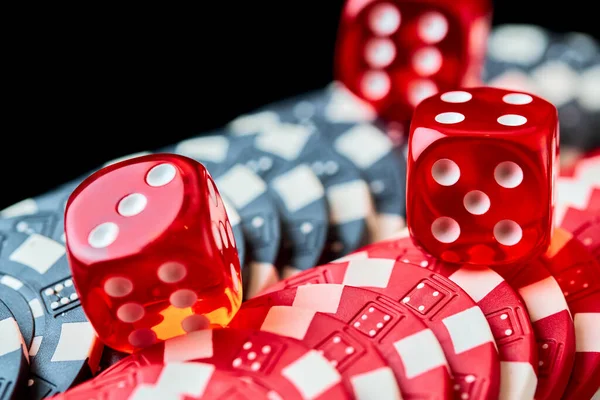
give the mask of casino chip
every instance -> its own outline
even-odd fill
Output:
[[[229,140],[220,134],[189,139],[161,151],[180,154],[194,159],[202,163],[214,178],[220,193],[227,196],[237,208],[242,220],[242,228],[249,247],[248,267],[243,269],[244,277],[244,297],[250,296],[272,283],[278,280],[275,264],[279,250],[282,232],[278,208],[274,199],[276,195],[269,188],[268,184],[258,175],[249,168],[242,164],[234,164],[224,171],[223,165],[229,146]]]
[[[0,211],[0,229],[5,230],[30,234],[37,233],[53,239],[62,243],[65,243],[64,228],[64,210],[68,199],[73,190],[78,186],[82,178],[70,182],[62,185],[46,193],[34,198],[29,198],[21,201]]]
[[[266,191],[275,202],[281,223],[282,245],[276,262],[278,266],[282,267],[284,276],[310,268],[316,264],[322,253],[327,235],[328,223],[328,210],[323,186],[312,170],[305,164],[291,162],[263,151],[253,146],[253,136],[236,137],[215,136],[196,137],[194,148],[199,151],[188,151],[180,153],[205,163],[207,157],[212,163],[218,188],[229,185],[242,199],[258,191]],[[247,292],[250,297],[274,282],[264,272],[257,280],[252,272],[250,285],[252,289]],[[233,168],[238,178],[234,184],[232,176],[223,178],[225,171]],[[266,184],[261,180],[253,180],[251,174],[260,176]],[[241,166],[240,161],[247,165]]]
[[[382,130],[380,121],[376,121],[373,109],[353,95],[342,85],[336,82],[321,91],[279,103],[271,104],[259,110],[250,118],[243,116],[231,122],[226,129],[238,134],[267,130],[279,122],[286,122],[307,125],[327,140],[335,151],[346,158],[358,168],[369,185],[374,201],[378,219],[370,225],[371,241],[377,241],[389,236],[405,226],[405,205],[406,161],[395,149],[395,145],[391,138],[395,129],[388,127],[389,136]]]
[[[253,136],[229,138],[230,144],[226,162],[242,161],[266,181],[276,194],[275,198],[282,223],[283,240],[277,262],[278,266],[282,267],[282,274],[284,278],[306,269],[311,268],[317,263],[323,251],[327,236],[329,216],[325,194],[325,189],[315,174],[308,165],[281,157],[262,150],[256,146]]]
[[[269,293],[275,290],[309,284],[324,283],[335,283],[350,286],[363,287],[388,296],[395,302],[401,304],[424,322],[433,332],[441,344],[454,379],[454,389],[460,397],[472,399],[493,399],[498,397],[500,386],[500,364],[494,338],[485,316],[477,305],[460,287],[435,272],[409,264],[397,263],[393,260],[385,259],[370,259],[364,260],[332,263],[314,268],[299,275],[281,282],[268,290]],[[318,298],[314,301],[326,301]]]
[[[570,171],[566,172],[562,171],[556,182],[555,220],[557,224],[570,231],[572,231],[578,228],[589,219],[590,214],[595,214],[600,215],[600,153],[593,153],[579,160]]]
[[[0,300],[0,399],[5,400],[19,399],[24,397],[29,368],[29,362],[26,348],[21,333],[13,315],[10,310],[4,302]]]
[[[484,69],[484,81],[490,86],[529,92],[544,98],[554,104],[558,108],[561,132],[561,154],[568,148],[587,150],[599,145],[598,137],[596,133],[600,127],[600,55],[597,42],[590,36],[581,33],[551,34],[539,26],[519,24],[506,24],[494,28],[488,40],[488,52]]]
[[[586,247],[585,243],[593,243],[597,250],[600,245],[600,223],[597,219],[591,221],[575,237],[566,230],[559,228],[555,230],[551,244],[547,252],[540,260],[556,279],[562,290],[574,319],[576,343],[576,350],[573,371],[563,398],[575,400],[591,398],[600,384],[600,261]],[[595,232],[588,227],[595,224]]]
[[[301,340],[309,347],[320,351],[345,376],[350,376],[351,390],[357,398],[361,398],[360,393],[364,388],[375,399],[417,398],[442,399],[451,397],[452,389],[447,363],[441,346],[431,330],[418,318],[391,299],[366,289],[334,284],[319,284],[302,286],[268,293],[245,302],[231,322],[230,327],[258,329]],[[380,356],[384,358],[388,367],[380,367]],[[396,381],[400,385],[401,397],[398,392]]]
[[[371,258],[390,259],[430,269],[444,276],[459,286],[474,300],[484,313],[492,331],[499,352],[501,365],[500,399],[533,399],[537,384],[538,351],[537,344],[527,310],[520,297],[499,274],[488,268],[473,268],[457,266],[442,262],[419,250],[413,243],[409,236],[408,229],[404,229],[393,238],[367,246],[342,259],[342,261],[354,260],[358,263],[362,260]]]
[[[60,243],[39,234],[27,234],[15,232],[0,232],[0,297],[12,310],[29,352],[30,362],[29,399],[40,399],[65,390],[88,377],[97,369],[102,346],[81,307],[73,284],[64,246]]]
[[[359,333],[350,331],[347,324],[335,318],[325,314],[316,313],[312,310],[298,307],[288,307],[270,299],[257,305],[253,300],[254,306],[247,307],[238,320],[228,325],[233,328],[243,328],[259,329],[283,336],[294,338],[299,340],[309,348],[319,351],[340,373],[347,390],[357,399],[363,398],[362,394],[366,393],[377,398],[399,399],[401,395],[393,371],[388,367],[387,363],[377,350]]]
[[[179,399],[191,400],[202,399],[244,399],[271,400],[275,398],[276,393],[254,383],[242,375],[220,371],[212,364],[189,362],[178,363],[174,362],[163,365],[151,365],[139,368],[128,369],[106,377],[98,377],[64,393],[52,398],[52,400],[77,400],[99,398],[108,400]]]
[[[134,353],[98,376],[104,379],[127,370],[136,369],[146,365],[161,365],[166,363],[196,361],[215,365],[218,370],[229,371],[243,374],[257,383],[279,394],[282,399],[290,400],[311,399],[315,400],[326,399],[351,399],[342,383],[342,378],[336,368],[316,350],[310,349],[298,341],[266,332],[243,329],[224,328],[220,329],[195,331],[166,341]]]
[[[243,135],[253,135],[253,146],[260,150],[293,163],[309,165],[324,187],[330,217],[327,244],[321,259],[327,261],[340,257],[354,250],[363,244],[367,239],[367,223],[374,223],[375,211],[368,184],[363,179],[360,172],[355,165],[333,150],[322,136],[303,125],[286,123],[281,123],[257,132],[242,132]],[[258,164],[250,163],[247,165],[257,168]],[[246,121],[245,125],[253,125],[252,121]],[[247,116],[250,120],[254,116]]]
[[[538,259],[519,266],[507,266],[494,268],[521,296],[527,308],[537,341],[538,349],[538,384],[535,395],[535,399],[553,399],[560,398],[566,387],[573,365],[575,354],[575,329],[570,311],[562,291],[557,281]]]

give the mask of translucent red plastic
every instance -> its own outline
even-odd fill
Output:
[[[107,345],[119,351],[129,352],[190,331],[227,324],[241,304],[242,290],[240,267],[235,241],[227,214],[216,186],[203,165],[189,158],[170,154],[156,154],[132,159],[108,166],[93,174],[80,184],[69,198],[65,214],[65,227],[68,255],[75,285],[84,310],[101,340]]]
[[[432,255],[447,262],[491,266],[525,261],[538,255],[548,247],[553,229],[554,188],[558,167],[558,118],[556,108],[547,101],[532,95],[491,88],[480,87],[444,93],[425,100],[417,107],[410,127],[407,178],[407,223],[411,235],[419,246]]]
[[[389,120],[402,122],[409,121],[415,106],[424,99],[441,91],[451,90],[461,86],[475,86],[479,84],[491,19],[492,7],[490,0],[348,0],[342,13],[337,40],[335,64],[335,77],[359,97],[372,104],[381,116]]]

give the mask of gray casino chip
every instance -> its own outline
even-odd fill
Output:
[[[377,241],[392,235],[405,226],[405,209],[406,161],[398,151],[398,143],[402,142],[387,134],[382,122],[378,120],[373,109],[353,95],[339,83],[334,83],[322,90],[279,103],[269,105],[252,114],[240,117],[228,124],[227,129],[237,135],[241,135],[253,132],[265,132],[282,122],[301,124],[309,127],[327,141],[335,152],[343,156],[355,165],[369,185],[376,208],[376,221],[369,226],[370,241]]]
[[[63,243],[65,242],[64,231],[64,210],[68,199],[73,190],[75,189],[83,178],[62,185],[48,192],[33,198],[26,199],[12,205],[0,211],[0,229],[25,233],[38,233]]]
[[[13,314],[7,305],[0,299],[0,400],[15,400],[24,398],[25,396],[29,372],[28,354],[19,328]]]
[[[215,175],[220,175],[234,166],[245,163],[245,169],[262,178],[266,184],[264,188],[258,181],[253,181],[247,176],[243,185],[237,184],[238,196],[246,196],[258,187],[265,190],[275,203],[281,224],[281,236],[282,244],[276,260],[277,266],[282,268],[284,277],[312,267],[317,263],[322,253],[327,235],[328,215],[325,193],[323,186],[310,167],[305,164],[294,163],[254,147],[254,136],[228,137],[221,135],[199,137],[194,139],[195,147],[205,153],[210,153],[212,164],[220,172]],[[253,288],[260,287],[259,292],[273,282],[266,282],[263,275],[257,285],[253,276],[250,281]],[[217,187],[234,186],[228,179],[217,178]],[[218,150],[213,147],[216,142],[220,143]],[[258,292],[251,290],[251,296]],[[192,157],[196,158],[202,154],[196,154]]]
[[[264,130],[261,134],[253,135],[253,146],[260,150],[289,163],[309,165],[324,187],[329,215],[329,226],[327,242],[320,263],[325,263],[343,256],[351,252],[367,242],[368,237],[367,232],[368,222],[373,222],[375,215],[373,201],[367,184],[354,164],[333,150],[323,137],[306,126],[298,124],[281,123]],[[259,168],[259,164],[250,164],[254,169]]]
[[[0,297],[10,304],[27,348],[30,360],[28,399],[41,399],[65,391],[77,383],[90,377],[97,369],[103,345],[98,339],[81,306],[73,284],[64,245],[50,238],[37,234],[28,234],[17,232],[0,232]]]
[[[533,93],[553,103],[558,108],[561,133],[561,143],[564,147],[584,151],[591,149],[599,144],[597,132],[600,127],[600,57],[597,41],[591,37],[581,33],[553,34],[538,26],[521,24],[498,25],[492,32],[488,42],[488,53],[484,69],[483,80],[487,85],[513,90]]]
[[[64,212],[68,198],[74,190],[90,173],[36,197],[23,200],[0,211],[0,230],[14,231],[31,234],[38,233],[58,241],[65,243],[64,226]],[[227,209],[242,266],[245,255],[245,243],[239,215],[231,202],[224,198],[224,203]],[[105,163],[102,167],[132,158],[149,154],[149,152],[140,152],[115,159]]]
[[[192,138],[162,149],[160,151],[180,154],[194,159],[202,163],[212,175],[219,191],[233,205],[237,208],[241,221],[241,227],[247,243],[247,263],[243,271],[244,277],[245,297],[250,297],[277,281],[277,275],[275,264],[280,246],[281,238],[281,227],[279,215],[276,204],[266,182],[249,168],[242,164],[235,164],[228,167],[224,166],[223,162],[226,158],[229,147],[229,140],[221,135],[214,135]]]
[[[590,36],[581,33],[553,34],[545,56],[543,63],[531,72],[532,77],[538,84],[540,95],[555,104],[559,113],[561,144],[585,150],[590,150],[598,144],[598,131],[600,127],[600,55],[597,41]]]

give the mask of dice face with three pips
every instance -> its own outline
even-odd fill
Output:
[[[533,95],[486,87],[481,87],[443,93],[429,98],[418,106],[413,117],[409,137],[407,196],[407,221],[411,235],[421,247],[434,256],[448,262],[481,265],[494,265],[524,262],[548,248],[553,229],[554,186],[558,169],[558,120],[556,108],[548,102]]]
[[[102,341],[114,349],[129,352],[190,331],[227,324],[240,306],[242,295],[240,268],[234,236],[223,202],[213,180],[202,164],[186,157],[170,154],[155,154],[123,161],[106,167],[91,175],[77,187],[69,199],[65,214],[65,230],[69,260],[83,308]]]

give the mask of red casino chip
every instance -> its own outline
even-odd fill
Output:
[[[392,370],[388,365],[386,361],[359,331],[353,331],[343,322],[329,315],[318,313],[311,309],[286,306],[285,302],[277,302],[275,296],[273,300],[260,298],[252,301],[253,305],[246,307],[242,315],[236,313],[236,319],[229,324],[231,328],[242,328],[259,329],[283,336],[291,337],[300,340],[308,347],[318,351],[336,367],[343,377],[347,389],[356,398],[362,398],[361,393],[380,394],[381,398],[400,398],[400,390]]]
[[[408,235],[408,230],[404,229],[395,238],[367,246],[343,259],[358,262],[362,259],[373,258],[387,258],[433,270],[457,284],[474,300],[484,313],[491,329],[499,352],[501,364],[501,377],[500,398],[533,399],[537,387],[538,349],[532,325],[525,306],[519,295],[499,274],[488,268],[476,268],[452,265],[438,260],[418,249]]]
[[[316,350],[310,349],[296,340],[261,331],[227,328],[228,329],[200,330],[177,337],[139,351],[131,355],[104,371],[99,377],[107,377],[128,369],[134,369],[149,365],[162,365],[167,363],[197,361],[214,365],[217,369],[242,374],[247,378],[277,394],[283,399],[303,400],[308,399],[320,400],[331,399],[338,400],[351,398],[343,385],[341,376],[336,368]]]
[[[564,295],[557,281],[538,259],[517,267],[512,266],[501,269],[496,269],[513,288],[518,291],[525,303],[532,323],[538,347],[538,384],[535,399],[559,399],[565,390],[573,366],[575,355],[575,330],[573,320]]]
[[[205,363],[186,362],[182,363],[168,363],[164,365],[151,365],[138,368],[131,368],[106,376],[97,377],[66,392],[51,398],[54,400],[77,400],[88,399],[119,400],[155,399],[171,399],[188,400],[226,398],[234,399],[238,398],[264,400],[274,399],[274,393],[246,379],[242,375],[218,370],[214,365]]]
[[[497,399],[500,387],[500,363],[493,335],[482,311],[468,295],[454,283],[434,272],[417,266],[386,259],[369,259],[356,263],[352,261],[328,264],[314,268],[281,282],[273,287],[274,290],[317,283],[335,283],[350,286],[363,287],[388,296],[393,300],[401,304],[417,316],[432,330],[442,346],[453,377],[454,390],[459,398],[480,399]]]
[[[575,237],[567,230],[556,228],[550,248],[540,260],[548,269],[556,279],[563,291],[574,320],[576,341],[575,361],[570,379],[563,398],[575,400],[591,398],[600,385],[600,265],[597,259],[597,251],[600,246],[600,222],[596,219],[586,223]],[[589,249],[596,249],[596,258],[592,253]]]
[[[515,398],[532,398],[530,392],[535,389],[535,399],[558,399],[565,389],[574,360],[575,346],[575,334],[573,322],[564,296],[557,282],[540,263],[497,271],[509,286],[503,283],[483,297],[493,281],[493,271],[481,269],[476,272],[484,278],[466,282],[467,268],[454,268],[445,266],[419,250],[407,236],[407,231],[403,230],[394,238],[361,249],[346,258],[361,258],[369,257],[390,258],[433,269],[459,284],[475,299],[479,299],[478,304],[486,315],[496,339],[502,362],[501,394],[509,395],[515,393],[523,396]],[[534,336],[527,332],[527,322],[514,311],[504,319],[502,311],[507,308],[521,309],[524,301]],[[502,334],[506,335],[508,329],[512,330],[511,335],[514,338],[522,336],[521,340],[499,339]],[[533,371],[537,370],[537,389],[535,385],[535,377],[527,364],[531,364]],[[489,317],[500,315],[500,320]],[[509,360],[518,363],[508,364]],[[520,330],[516,327],[522,323]]]
[[[245,302],[229,326],[258,329],[298,339],[311,348],[317,349],[339,369],[343,376],[353,375],[349,381],[355,386],[351,390],[357,398],[361,398],[362,389],[376,398],[412,398],[447,399],[452,397],[451,383],[446,359],[440,344],[433,333],[421,320],[390,298],[369,290],[336,284],[304,285],[269,293]],[[397,392],[396,379],[399,384],[402,396],[390,396]],[[381,356],[388,368],[383,368],[378,364]]]
[[[578,238],[582,245],[584,245],[599,263],[600,261],[600,212],[596,215],[588,214],[584,222],[572,230],[566,229],[574,234],[572,235]]]
[[[565,171],[557,178],[556,185],[557,198],[555,204],[555,219],[557,224],[570,231],[578,228],[588,219],[590,214],[600,216],[600,151],[587,156],[576,163],[572,171]]]

